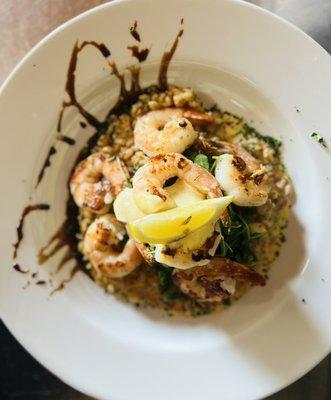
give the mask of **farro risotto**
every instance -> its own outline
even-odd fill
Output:
[[[269,267],[278,255],[280,247],[285,238],[284,232],[291,203],[291,183],[281,158],[281,142],[269,136],[263,136],[240,118],[215,106],[206,109],[193,89],[170,85],[165,91],[152,86],[139,95],[137,101],[111,116],[109,125],[93,145],[87,146],[70,179],[70,192],[76,208],[79,227],[77,247],[86,270],[98,285],[104,287],[106,291],[137,306],[162,308],[170,314],[185,314],[195,316],[221,310],[227,307],[253,286],[265,286]]]

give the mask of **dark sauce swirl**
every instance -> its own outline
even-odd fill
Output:
[[[15,243],[13,245],[14,249],[13,254],[13,259],[16,259],[19,247],[23,238],[23,231],[25,219],[32,211],[41,210],[45,210],[45,211],[50,209],[50,205],[42,203],[41,204],[29,205],[25,207],[20,217],[18,225],[16,229],[17,233],[17,239]]]
[[[159,87],[161,91],[165,91],[168,87],[168,83],[167,74],[169,65],[177,48],[179,41],[179,40],[182,36],[185,30],[181,29],[176,36],[176,37],[169,51],[165,52],[164,53],[162,58],[161,61],[159,72],[158,81]]]
[[[51,161],[51,157],[56,153],[56,150],[54,146],[51,146],[45,160],[41,169],[38,175],[37,181],[35,187],[35,188],[38,186],[42,179],[44,175],[46,168],[48,168],[51,164],[50,159]]]

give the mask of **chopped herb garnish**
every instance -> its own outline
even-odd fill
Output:
[[[315,132],[311,134],[312,139],[313,138],[324,147],[327,148],[327,145],[323,137],[319,134]]]
[[[209,111],[214,112],[221,112],[221,111],[217,104],[215,103],[209,110]]]
[[[251,136],[255,137],[260,140],[262,140],[266,143],[272,148],[274,149],[276,156],[280,157],[280,148],[282,144],[282,142],[275,138],[274,137],[262,135],[253,128],[246,124],[244,124],[244,136],[246,137]]]
[[[228,306],[230,306],[232,303],[230,298],[226,298],[228,299],[225,299],[222,301],[223,305]]]
[[[160,267],[159,266],[157,273],[159,281],[161,291],[164,291],[168,289],[172,284],[172,280],[171,276],[172,272],[172,268]]]
[[[202,154],[198,154],[194,159],[194,163],[199,165],[206,169],[208,172],[209,170],[209,164],[208,157],[206,155]]]
[[[185,157],[186,157],[192,161],[194,161],[195,157],[198,155],[197,151],[194,151],[190,148],[191,149],[187,150],[183,153]]]
[[[167,303],[178,298],[183,296],[183,295],[177,288],[173,283],[172,276],[172,274],[173,268],[159,264],[156,266],[157,270],[157,274],[159,282],[159,286],[161,294],[161,297],[164,302]]]
[[[152,244],[148,244],[149,248],[149,254],[152,255],[150,256],[154,258],[156,246]]]

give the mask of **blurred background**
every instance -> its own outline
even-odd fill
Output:
[[[82,12],[97,5],[108,2],[104,0],[0,0],[0,46],[1,50],[0,65],[0,83],[2,83],[17,62],[41,39],[60,24]],[[0,400],[94,400],[89,397],[79,393],[62,382],[50,373],[31,357],[12,336],[0,320]],[[249,2],[267,9],[295,24],[313,38],[330,53],[331,49],[331,0],[250,0]],[[284,390],[268,398],[268,400],[331,400],[331,356],[329,356],[304,377]]]

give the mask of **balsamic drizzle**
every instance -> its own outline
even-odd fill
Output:
[[[78,57],[79,53],[87,46],[92,46],[99,50],[103,57],[107,59],[111,54],[110,50],[102,43],[98,43],[94,41],[83,41],[80,45],[76,42],[73,49],[71,57],[67,74],[67,80],[65,90],[69,97],[69,101],[63,101],[62,108],[59,117],[58,124],[57,128],[59,133],[61,132],[63,115],[66,108],[73,106],[77,108],[79,112],[85,119],[88,123],[97,129],[104,127],[104,122],[100,121],[83,107],[77,100],[75,83],[76,81],[76,72]]]
[[[65,90],[69,97],[69,101],[64,101],[58,118],[57,127],[57,139],[69,145],[74,145],[75,141],[74,139],[64,135],[61,133],[62,127],[62,122],[65,110],[69,107],[73,106],[77,108],[79,112],[89,124],[99,130],[105,126],[105,122],[101,122],[81,105],[77,99],[75,83],[76,83],[76,71],[79,53],[87,46],[92,46],[99,50],[103,57],[107,59],[111,54],[110,50],[102,43],[98,43],[94,41],[83,41],[80,45],[76,42],[72,51],[67,74],[67,79],[65,87]],[[52,145],[39,174],[35,188],[39,185],[44,175],[45,169],[50,166],[50,158],[55,154],[56,150]]]
[[[138,26],[137,20],[135,20],[134,23],[134,25],[130,27],[130,33],[136,41],[141,42],[141,38],[137,30],[137,26]]]
[[[132,46],[128,46],[127,48],[132,51],[131,52],[133,57],[137,58],[137,59],[140,63],[144,62],[147,58],[150,50],[148,48],[144,48],[140,50],[139,51],[139,47],[135,45]]]
[[[25,207],[22,213],[20,218],[19,223],[16,229],[17,233],[17,239],[15,243],[13,245],[14,249],[13,254],[13,259],[16,259],[18,250],[21,242],[23,238],[23,230],[25,219],[30,212],[38,210],[49,210],[50,206],[48,204],[40,203],[42,204],[29,205]],[[15,266],[14,267],[16,270]]]
[[[69,101],[63,101],[57,124],[57,139],[69,145],[75,145],[75,140],[61,133],[63,116],[66,108],[73,106],[77,108],[79,112],[89,125],[93,126],[99,132],[104,132],[109,124],[109,118],[112,113],[116,113],[116,109],[124,109],[122,102],[132,103],[142,92],[139,81],[140,68],[134,66],[127,67],[131,74],[131,86],[128,91],[125,85],[124,74],[119,72],[115,62],[113,61],[107,61],[113,75],[116,76],[120,83],[120,95],[117,104],[108,112],[104,121],[100,121],[82,106],[77,99],[75,86],[76,80],[76,71],[79,53],[87,46],[92,46],[99,50],[103,57],[107,59],[111,56],[111,52],[105,44],[92,41],[83,41],[80,45],[76,42],[72,51],[68,69],[65,90],[69,97]],[[179,39],[184,33],[182,28],[177,35],[171,49],[163,54],[159,70],[158,81],[159,89],[164,91],[168,87],[167,74],[169,65],[176,50],[178,45]],[[132,51],[132,56],[136,58],[141,63],[147,59],[150,50],[147,48],[140,50],[138,46],[128,46],[128,49]],[[38,176],[37,182],[35,188],[39,185],[44,175],[45,169],[50,166],[50,158],[55,154],[56,150],[53,145],[49,152]],[[136,40],[140,42],[140,36],[137,31],[137,22],[136,20],[130,29],[130,33]],[[86,123],[81,120],[80,125],[85,129]],[[183,25],[183,17],[180,24]]]
[[[160,90],[163,91],[167,89],[168,88],[168,84],[167,75],[169,65],[176,50],[179,42],[179,40],[182,36],[184,32],[182,28],[176,36],[175,40],[172,45],[171,49],[167,52],[164,52],[163,57],[162,57],[159,71],[158,82]]]
[[[51,163],[50,162],[51,157],[56,153],[56,150],[54,146],[51,146],[45,160],[43,165],[38,175],[37,181],[35,187],[36,188],[37,188],[43,177],[46,169],[47,168],[49,167]]]
[[[76,143],[75,139],[69,137],[65,135],[59,134],[57,136],[57,140],[61,141],[69,145],[74,145]],[[81,121],[80,125],[83,127]],[[85,127],[87,126],[85,123]]]
[[[71,260],[74,260],[77,267],[81,267],[85,265],[82,256],[77,249],[77,241],[76,234],[79,230],[79,225],[77,219],[78,209],[72,198],[69,198],[66,207],[66,216],[65,220],[44,246],[40,249],[37,256],[38,258],[38,263],[41,265],[45,263],[62,249],[66,247],[66,251],[59,260],[55,273],[59,272],[66,263]]]
[[[29,272],[29,270],[23,270],[20,266],[19,264],[15,263],[14,265],[13,263],[13,268],[18,272],[23,273],[21,274],[25,274]]]

